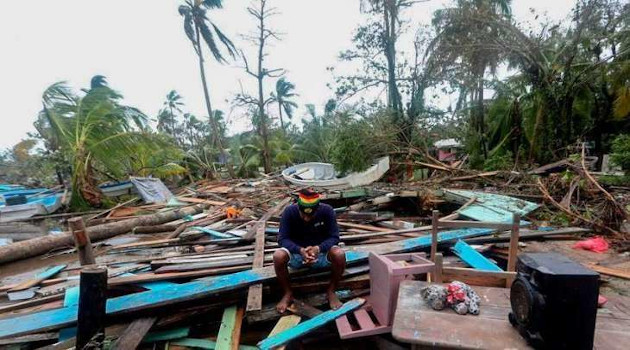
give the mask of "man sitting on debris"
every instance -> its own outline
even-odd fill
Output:
[[[297,269],[304,267],[319,268],[331,266],[331,277],[327,292],[330,307],[334,309],[340,307],[341,303],[335,292],[345,268],[345,252],[337,245],[339,241],[339,233],[334,210],[330,205],[320,203],[320,195],[310,189],[300,191],[297,204],[288,206],[284,211],[281,218],[278,241],[281,248],[274,253],[273,258],[275,271],[279,282],[284,291],[284,296],[277,305],[277,311],[283,314],[292,301],[292,292],[290,284],[288,268]]]

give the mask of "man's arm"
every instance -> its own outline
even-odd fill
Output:
[[[336,215],[333,209],[331,207],[329,212],[326,217],[326,226],[328,229],[329,237],[324,240],[319,246],[320,252],[324,253],[329,251],[332,247],[338,244],[340,240],[339,235],[339,230],[336,219]]]
[[[289,206],[284,211],[281,217],[280,225],[279,229],[278,242],[280,246],[287,249],[293,254],[301,254],[301,247],[294,242],[290,239],[289,235],[291,228],[290,223],[290,219]]]

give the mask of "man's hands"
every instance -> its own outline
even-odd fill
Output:
[[[302,255],[303,259],[305,265],[309,265],[315,263],[317,260],[318,254],[320,253],[320,249],[319,246],[308,246],[310,247],[302,248],[300,250],[300,254]]]

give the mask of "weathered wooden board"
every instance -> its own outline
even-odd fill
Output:
[[[465,262],[472,267],[476,269],[488,271],[504,271],[494,263],[471,247],[471,246],[460,240],[459,239],[452,249],[453,252]]]
[[[393,337],[402,342],[437,348],[496,349],[531,349],[508,320],[508,315],[511,310],[509,288],[473,287],[481,298],[480,314],[476,316],[461,316],[450,310],[435,311],[426,304],[420,295],[421,288],[427,284],[422,281],[403,281],[400,286],[397,310],[395,314],[392,332]],[[630,298],[618,296],[611,297],[604,308],[598,310],[594,349],[604,349],[625,350],[630,340],[630,316],[629,312]]]
[[[12,292],[21,291],[33,287],[37,285],[43,281],[56,275],[66,268],[67,265],[58,265],[47,269],[44,271],[36,275],[34,279],[28,280],[17,285],[8,291]]]
[[[217,337],[216,350],[234,350],[239,349],[241,328],[244,310],[243,308],[236,305],[234,305],[224,309],[219,331]]]
[[[269,338],[296,326],[301,321],[301,317],[296,315],[288,315],[280,318],[272,330],[269,334]],[[275,350],[284,350],[286,346],[278,346]]]
[[[117,350],[132,350],[136,349],[155,322],[156,322],[157,318],[153,317],[148,317],[144,318],[140,318],[133,321],[125,330],[116,341],[113,345],[112,349]]]
[[[334,310],[330,310],[322,313],[294,327],[285,330],[279,333],[269,337],[263,340],[257,344],[261,350],[272,349],[282,345],[293,339],[294,339],[310,332],[328,323],[345,314],[358,308],[365,303],[365,300],[361,298],[357,298],[343,304],[340,308]]]

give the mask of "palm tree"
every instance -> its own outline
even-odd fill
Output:
[[[188,38],[191,42],[198,57],[203,90],[209,119],[213,133],[213,143],[224,153],[223,141],[219,133],[219,126],[214,122],[212,109],[204,66],[204,60],[202,46],[202,41],[205,42],[210,51],[216,60],[221,63],[225,62],[224,56],[215,39],[215,35],[230,56],[234,57],[237,51],[233,43],[207,16],[207,10],[222,8],[222,0],[195,0],[194,3],[190,0],[186,0],[184,5],[179,6],[178,10],[184,21],[184,30]],[[231,164],[228,164],[228,169],[230,176],[234,176],[233,170]]]
[[[163,108],[158,112],[157,119],[158,122],[157,127],[157,131],[165,133],[170,136],[174,137],[175,133],[175,119],[168,109]]]
[[[182,114],[181,106],[184,106],[183,102],[181,102],[182,98],[175,90],[171,90],[167,95],[164,104],[165,108],[168,108],[171,116],[171,130],[174,131],[175,129],[176,118],[174,110]]]
[[[471,110],[471,125],[474,131],[474,137],[478,139],[484,158],[487,157],[487,147],[484,114],[484,74],[489,67],[493,73],[501,61],[505,59],[504,52],[493,44],[493,39],[503,35],[495,26],[488,25],[487,22],[496,18],[509,18],[511,14],[510,4],[512,0],[457,0],[456,7],[437,10],[434,15],[433,24],[437,31],[437,35],[427,50],[431,55],[431,62],[437,66],[441,66],[444,72],[452,71],[452,67],[458,67],[461,74],[459,78],[471,93],[471,98],[476,104],[476,108]]]
[[[295,86],[293,83],[289,82],[283,77],[277,80],[275,89],[276,89],[275,93],[276,94],[272,93],[272,98],[278,103],[279,117],[282,130],[286,135],[286,131],[283,119],[283,109],[290,120],[292,118],[294,109],[297,108],[297,104],[289,99],[298,95],[293,92]]]
[[[50,133],[59,143],[61,150],[69,155],[72,166],[72,189],[71,206],[77,208],[100,204],[101,193],[96,184],[96,172],[117,172],[124,165],[121,161],[133,154],[135,145],[143,140],[143,134],[138,132],[146,129],[147,117],[138,109],[120,104],[122,96],[105,85],[99,85],[86,91],[84,96],[77,96],[61,81],[50,86],[43,94],[43,110],[40,116],[46,120]]]

